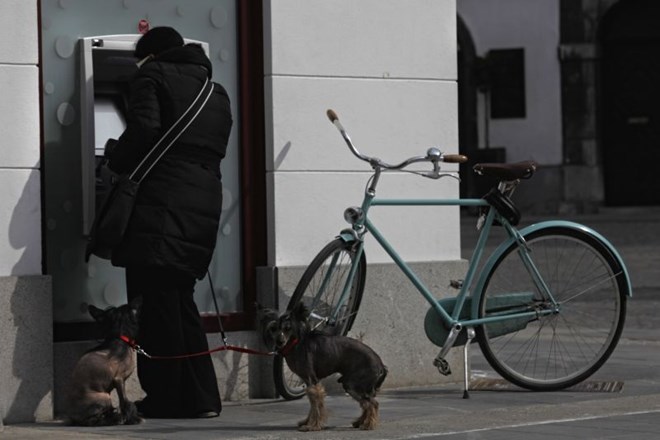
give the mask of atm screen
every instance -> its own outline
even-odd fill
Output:
[[[95,98],[94,112],[95,130],[95,156],[104,156],[104,146],[108,138],[117,139],[122,133],[126,126],[123,104],[120,95],[105,95],[97,96]]]

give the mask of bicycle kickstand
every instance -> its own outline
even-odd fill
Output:
[[[470,380],[469,361],[469,348],[475,336],[475,332],[473,328],[469,327],[471,328],[467,328],[467,339],[466,343],[464,347],[464,388],[463,399],[469,399],[469,384]]]

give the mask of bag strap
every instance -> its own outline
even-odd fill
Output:
[[[189,126],[199,114],[212,94],[214,86],[212,81],[207,77],[204,85],[191,105],[158,141],[146,155],[135,169],[128,177],[139,184],[160,159]]]

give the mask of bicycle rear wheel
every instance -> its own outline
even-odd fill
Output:
[[[479,302],[479,316],[484,317],[507,313],[507,309],[548,311],[554,309],[553,313],[528,319],[508,321],[483,325],[476,328],[480,348],[490,364],[502,377],[519,386],[533,390],[545,391],[562,389],[579,383],[597,371],[610,356],[619,339],[625,322],[626,300],[629,293],[626,275],[618,261],[601,241],[586,232],[566,227],[547,227],[528,234],[525,238],[532,260],[544,282],[558,304],[555,308],[535,284],[519,256],[517,244],[513,244],[501,255],[488,274]]]
[[[356,257],[356,243],[335,239],[323,248],[306,269],[293,294],[286,309],[291,310],[300,302],[306,305],[310,312],[310,322],[312,327],[336,335],[346,335],[353,325],[361,300],[364,288],[366,275],[366,259],[364,253],[362,253],[348,292],[348,296],[341,306],[339,304],[343,290],[346,285],[351,268]],[[274,360],[274,379],[277,392],[288,401],[302,397],[305,393],[305,386],[301,379],[291,372],[285,362],[283,356],[277,355]],[[337,309],[336,319],[332,319],[333,315]]]

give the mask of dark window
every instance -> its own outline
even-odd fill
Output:
[[[487,59],[490,95],[490,118],[522,118],[526,117],[524,53],[524,49],[500,49],[489,51]]]

